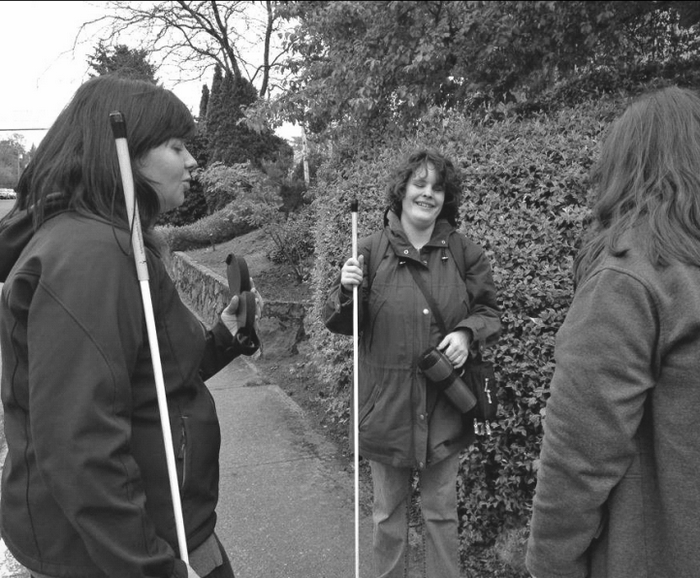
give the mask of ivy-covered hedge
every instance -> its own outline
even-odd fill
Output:
[[[361,237],[381,227],[387,173],[405,154],[419,147],[435,147],[454,160],[462,171],[465,196],[461,210],[463,232],[484,248],[491,262],[502,310],[503,334],[498,344],[485,352],[496,364],[501,409],[490,435],[481,435],[464,456],[459,484],[462,544],[466,549],[472,544],[491,544],[502,532],[526,525],[534,490],[545,403],[553,368],[554,337],[568,310],[573,292],[571,268],[589,213],[587,200],[589,171],[602,133],[627,104],[623,97],[609,98],[548,114],[536,113],[523,120],[511,108],[499,107],[498,122],[491,122],[487,114],[478,124],[460,115],[433,114],[415,135],[398,144],[380,144],[372,149],[353,150],[337,145],[334,156],[319,169],[314,205],[316,213],[316,265],[313,275],[315,312],[309,330],[318,369],[332,393],[328,408],[337,420],[347,421],[352,381],[352,339],[331,334],[321,324],[320,311],[330,285],[351,252],[350,199],[357,197],[360,207],[358,230]]]
[[[541,435],[541,422],[553,368],[554,337],[565,317],[573,295],[572,266],[589,214],[588,206],[589,174],[601,135],[625,104],[618,101],[599,101],[546,116],[542,114],[521,122],[517,117],[506,117],[503,121],[470,130],[466,123],[452,137],[456,143],[444,149],[459,159],[465,175],[464,232],[484,247],[492,263],[502,314],[503,334],[498,344],[488,352],[498,368],[501,410],[490,436],[481,436],[464,457],[460,493],[464,543],[489,543],[504,530],[521,527],[528,518],[534,488]]]

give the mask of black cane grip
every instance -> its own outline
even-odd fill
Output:
[[[126,138],[126,125],[123,114],[119,111],[114,111],[109,114],[110,123],[112,128],[112,131],[115,139]]]

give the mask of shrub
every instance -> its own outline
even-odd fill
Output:
[[[234,202],[213,214],[205,217],[194,223],[182,226],[163,225],[156,228],[169,247],[171,251],[185,251],[218,244],[247,233],[256,228],[249,221],[248,217]]]
[[[157,224],[163,226],[168,225],[177,227],[192,224],[208,214],[208,209],[206,199],[203,192],[202,187],[198,179],[194,178],[191,183],[191,187],[185,198],[184,202],[180,207],[162,214],[158,219]]]
[[[159,229],[172,251],[181,251],[223,242],[273,223],[278,224],[283,217],[281,211],[282,203],[276,183],[249,163],[236,165],[229,167],[219,163],[213,163],[210,167],[201,173],[199,177],[208,192],[208,200],[215,206],[219,206],[227,199],[233,198],[214,212],[193,223],[183,226],[166,225]]]
[[[279,194],[282,201],[282,211],[288,215],[293,212],[300,210],[304,205],[310,202],[305,196],[306,190],[306,186],[303,180],[284,179],[280,184]]]
[[[305,266],[305,261],[314,253],[314,245],[313,228],[315,221],[312,209],[308,205],[296,213],[289,214],[279,223],[274,223],[267,225],[266,229],[276,245],[268,257],[275,263],[289,263],[296,275],[297,282],[304,282],[310,273]]]
[[[198,173],[198,179],[202,184],[204,194],[210,215],[221,209],[236,199],[238,195],[251,190],[255,184],[264,178],[260,171],[254,168],[248,163],[242,163],[229,166],[217,161],[212,163],[204,170]]]

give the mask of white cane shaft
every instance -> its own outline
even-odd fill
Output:
[[[147,264],[143,240],[143,236],[135,193],[127,141],[124,137],[115,139],[129,225],[132,230],[131,240],[135,264],[140,285],[151,356],[167,465],[180,557],[185,563],[189,564],[185,530],[178,482],[164,381],[150,290]]]
[[[128,145],[126,139],[120,138],[115,140],[126,206],[129,225],[132,230],[131,240],[137,272],[137,276],[140,281],[148,279],[148,270],[144,247],[142,230],[136,201],[133,176],[128,149]]]
[[[180,556],[182,560],[189,564],[185,531],[174,454],[165,387],[152,304],[148,280],[140,283],[146,318],[146,322],[156,388],[158,404],[164,443],[171,494],[173,505]]]
[[[353,434],[354,456],[355,508],[355,556],[356,578],[359,578],[359,422],[359,397],[358,393],[359,387],[358,369],[359,363],[358,325],[359,315],[358,297],[359,295],[358,286],[354,285],[353,290],[353,389],[353,410],[354,420]],[[352,257],[357,260],[357,215],[354,211],[352,214]]]

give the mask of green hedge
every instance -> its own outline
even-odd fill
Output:
[[[406,153],[423,146],[436,147],[457,163],[463,174],[464,195],[461,230],[484,248],[491,262],[502,310],[503,334],[498,344],[485,353],[496,362],[501,410],[490,436],[482,435],[464,455],[459,485],[462,545],[491,544],[506,531],[523,527],[529,517],[541,437],[541,423],[553,366],[554,337],[566,314],[572,297],[572,263],[589,214],[587,207],[588,177],[601,134],[626,104],[620,97],[584,104],[552,114],[536,113],[523,120],[514,113],[515,108],[499,107],[496,123],[487,116],[478,124],[457,114],[433,114],[416,134],[398,145],[380,144],[373,149],[353,150],[338,144],[334,157],[319,169],[314,205],[316,216],[316,265],[313,275],[315,314],[308,328],[318,371],[333,393],[328,408],[336,420],[347,421],[352,378],[352,339],[330,334],[320,322],[320,311],[329,287],[351,251],[350,199],[357,196],[360,206],[358,229],[360,238],[381,226],[386,174]]]
[[[456,143],[444,149],[459,158],[465,174],[464,232],[485,248],[492,265],[502,311],[503,334],[498,344],[488,352],[498,368],[501,410],[490,436],[481,436],[464,457],[460,501],[464,542],[489,543],[504,530],[521,527],[528,519],[535,481],[547,389],[553,373],[554,337],[568,310],[573,293],[571,268],[588,216],[588,177],[601,134],[625,104],[618,101],[599,101],[550,115],[537,115],[523,122],[512,116],[490,126],[460,126],[452,137]]]

